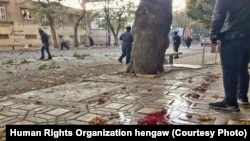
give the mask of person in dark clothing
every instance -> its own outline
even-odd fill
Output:
[[[179,36],[177,31],[174,31],[174,35],[172,39],[173,39],[173,44],[174,52],[178,52],[179,47],[181,43],[181,39],[180,36]],[[174,57],[175,59],[179,58],[178,55],[178,54]]]
[[[89,47],[94,46],[94,41],[92,37],[90,36],[88,36],[89,41],[90,45],[91,46]]]
[[[234,111],[241,111],[238,107],[239,104],[249,104],[248,94],[249,86],[249,76],[248,67],[250,59],[250,23],[249,25],[250,17],[250,0],[216,0],[215,8],[214,8],[211,28],[210,31],[210,38],[212,45],[217,45],[217,41],[220,40],[221,44],[220,49],[220,54],[223,76],[223,81],[225,96],[223,100],[219,102],[209,103],[210,108],[214,108],[227,110]]]
[[[52,59],[52,57],[49,50],[49,44],[50,46],[49,42],[49,38],[48,34],[43,31],[43,30],[39,28],[38,30],[41,37],[41,41],[43,45],[42,44],[41,53],[41,59],[40,57],[41,60],[44,59],[44,51],[45,49],[48,55],[48,59]]]
[[[63,37],[61,35],[60,40],[61,49],[62,51],[64,47],[68,49],[69,51],[69,48],[66,43]]]
[[[185,45],[186,43],[187,48],[190,48],[192,40],[192,38],[188,36],[185,40]]]
[[[132,45],[134,38],[133,39],[133,34],[131,32],[131,27],[129,26],[127,27],[126,28],[126,32],[122,33],[120,37],[120,40],[122,40],[122,53],[120,57],[118,59],[119,62],[122,63],[122,60],[125,56],[126,58],[126,63],[127,65],[130,61],[131,57]]]

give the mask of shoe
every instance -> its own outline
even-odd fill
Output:
[[[40,60],[43,60],[44,58],[45,57],[41,57]]]
[[[120,59],[117,60],[121,63],[122,63],[122,60]]]
[[[250,104],[248,100],[249,99],[238,99],[238,102],[237,100],[238,104],[245,105],[249,105]]]
[[[52,58],[53,57],[48,57],[48,60],[51,60]]]
[[[230,106],[228,105],[223,101],[219,102],[211,103],[209,103],[209,107],[223,110],[234,111],[240,111],[238,107],[238,105],[234,106]]]

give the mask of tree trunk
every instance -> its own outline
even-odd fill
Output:
[[[52,16],[48,15],[47,16],[48,18],[51,31],[51,35],[53,42],[55,48],[59,48],[58,41],[57,43],[56,31],[54,25],[54,18]]]
[[[141,0],[140,4],[136,12],[135,18],[135,22],[133,26],[132,32],[134,36],[134,41],[131,61],[127,68],[126,72],[130,73],[145,74],[155,74],[163,72],[164,70],[165,51],[169,46],[169,40],[168,36],[170,28],[172,21],[172,0],[154,0],[152,3],[152,0]]]
[[[75,25],[74,30],[74,41],[75,47],[79,47],[78,35],[78,31],[77,33],[79,25],[81,20],[84,18],[85,15],[85,11],[78,19]]]

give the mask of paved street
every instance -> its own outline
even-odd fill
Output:
[[[240,106],[241,112],[234,112],[216,111],[208,107],[208,102],[220,101],[224,96],[222,82],[222,77],[219,56],[214,53],[210,53],[210,47],[205,47],[204,62],[202,58],[203,54],[203,47],[197,44],[189,48],[181,47],[179,51],[184,53],[179,58],[174,60],[175,66],[165,66],[165,72],[154,78],[141,77],[137,77],[121,72],[114,72],[96,77],[85,79],[81,82],[65,84],[40,90],[36,90],[17,95],[5,96],[0,99],[0,127],[4,127],[7,124],[78,124],[82,125],[91,124],[131,124],[146,123],[145,118],[149,118],[155,114],[162,114],[162,118],[166,120],[164,124],[185,125],[211,125],[250,124],[250,106]],[[120,48],[116,47],[103,49],[95,49],[95,47],[90,49],[78,49],[78,52],[87,53],[96,57],[104,55],[116,60],[120,54]],[[52,49],[52,54],[72,55],[75,50],[63,51]],[[16,57],[38,58],[36,54],[29,54],[23,50],[23,54]],[[171,45],[166,52],[172,52]],[[11,57],[6,54],[5,58]],[[162,124],[160,120],[158,124]]]

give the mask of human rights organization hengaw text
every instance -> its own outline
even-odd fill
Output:
[[[118,129],[112,130],[105,129],[94,131],[90,131],[82,129],[71,130],[69,129],[46,129],[34,131],[26,131],[22,130],[22,131],[15,129],[10,129],[9,136],[16,136],[35,137],[33,136],[51,137],[56,138],[70,136],[85,137],[87,138],[107,136],[112,137],[132,136],[143,137],[147,136],[152,138],[163,137],[165,136],[174,138],[183,137],[200,137],[198,136],[211,138],[224,136],[225,137],[240,137],[247,138],[247,131],[246,129],[238,130],[240,129],[230,130],[225,129],[207,130],[202,130],[198,129],[194,130],[185,130],[177,128],[177,129],[159,131],[159,130],[155,131],[141,130],[136,129],[127,131],[127,130]]]

